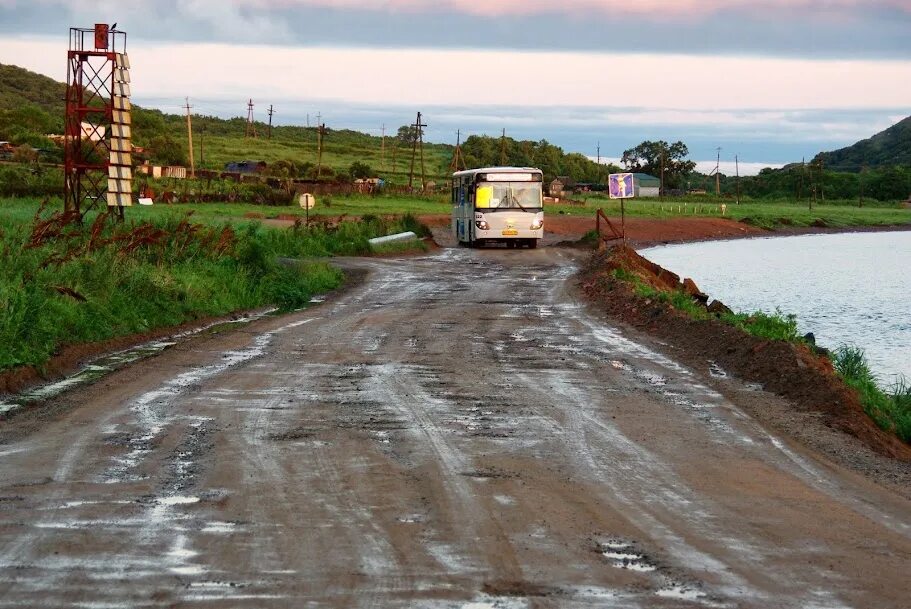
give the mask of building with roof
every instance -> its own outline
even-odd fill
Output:
[[[643,173],[634,173],[634,189],[635,197],[660,197],[661,182],[659,178]]]

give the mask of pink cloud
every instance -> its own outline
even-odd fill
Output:
[[[911,12],[911,0],[562,0],[558,2],[551,0],[276,0],[259,0],[253,3],[262,7],[300,5],[344,9],[371,10],[389,12],[434,12],[449,11],[486,17],[558,14],[587,15],[585,14],[651,16],[658,20],[670,16],[685,17],[698,17],[726,11],[748,11],[752,13],[812,12],[825,14],[890,8]]]

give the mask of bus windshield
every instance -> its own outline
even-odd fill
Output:
[[[542,207],[542,184],[530,182],[493,182],[479,184],[476,199],[476,209],[489,209],[490,211],[509,210],[540,211]]]

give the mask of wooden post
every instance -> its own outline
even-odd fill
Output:
[[[191,107],[187,96],[186,101],[186,114],[187,128],[189,152],[190,168],[190,176],[195,178],[195,167],[194,152],[192,136],[192,128],[190,111]]]
[[[739,174],[739,159],[737,155],[735,155],[736,184],[736,203],[739,205],[741,202],[741,196]]]

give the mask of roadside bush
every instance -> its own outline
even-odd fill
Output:
[[[0,165],[0,197],[24,197],[29,196],[43,198],[41,197],[63,196],[63,173],[60,168],[52,167],[40,167],[21,165]]]
[[[351,177],[357,179],[363,179],[373,177],[374,172],[368,164],[360,161],[356,161],[350,165],[349,172]]]

